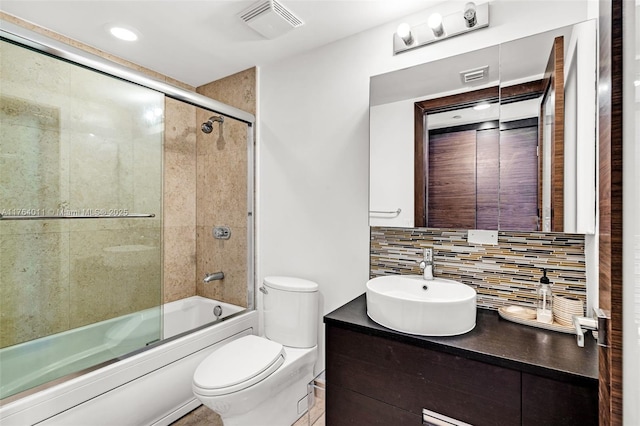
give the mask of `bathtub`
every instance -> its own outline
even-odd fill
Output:
[[[159,342],[158,328],[160,317],[160,309],[149,309],[10,347],[0,350],[2,362],[2,385],[6,392],[31,386],[39,375],[58,377],[148,345],[149,348],[76,377],[0,406],[0,422],[3,426],[48,425],[110,425],[167,425],[201,404],[193,395],[191,388],[192,376],[198,364],[209,354],[224,343],[248,334],[257,334],[258,318],[256,311],[241,312],[244,308],[195,296],[163,305],[162,330],[163,341]],[[38,367],[37,358],[42,356],[58,360],[48,365],[47,372]],[[222,307],[222,313],[218,320],[213,311],[215,306]]]

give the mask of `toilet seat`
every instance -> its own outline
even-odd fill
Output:
[[[198,393],[204,396],[218,396],[240,391],[249,387],[269,376],[284,363],[286,354],[283,345],[267,339],[253,335],[249,335],[240,338],[225,345],[208,356],[197,368],[194,375],[194,386],[198,388]]]

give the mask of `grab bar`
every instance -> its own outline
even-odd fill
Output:
[[[399,216],[402,210],[401,209],[401,208],[396,209],[398,210],[392,211],[384,211],[370,210],[369,213],[372,214],[394,214],[395,216]]]
[[[0,214],[0,220],[50,220],[73,219],[117,219],[140,218],[151,218],[155,217],[155,214],[137,214],[115,215],[4,215]]]

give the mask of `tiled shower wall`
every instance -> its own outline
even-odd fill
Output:
[[[196,295],[214,299],[241,306],[247,307],[247,144],[247,125],[227,117],[222,125],[215,123],[213,133],[207,134],[200,131],[200,125],[215,113],[167,98],[165,120],[164,187],[164,301],[169,302]],[[256,109],[256,69],[252,68],[196,88],[197,93],[254,114]],[[231,239],[218,241],[212,237],[213,226],[227,226],[231,228]],[[204,274],[223,271],[225,280],[203,283]]]
[[[248,162],[247,147],[247,132],[254,130],[243,123],[226,116],[223,123],[214,123],[212,134],[197,131],[196,168],[196,204],[196,291],[198,295],[234,304],[240,306],[247,307],[247,273],[248,269],[247,244],[248,221],[247,214],[248,187],[247,183],[248,167],[254,167]],[[255,115],[256,111],[256,67],[226,77],[197,88],[198,93]],[[212,231],[215,226],[228,226],[232,233],[228,240],[213,239]],[[203,283],[202,278],[205,274],[223,271],[225,275],[224,280]],[[213,114],[198,108],[196,115],[198,126]]]
[[[196,295],[196,226],[195,222],[196,208],[196,107],[165,97],[165,114],[163,196],[163,247],[164,251],[163,262],[163,298],[166,303]]]
[[[477,292],[477,303],[479,307],[494,309],[508,305],[534,306],[536,287],[542,274],[542,268],[547,268],[547,274],[552,283],[554,294],[576,297],[586,303],[585,250],[584,236],[575,234],[499,232],[497,245],[484,245],[469,243],[467,239],[467,231],[418,228],[397,228],[371,227],[370,262],[370,277],[395,274],[420,275],[419,263],[423,258],[423,248],[434,248],[434,276],[458,280],[475,288]]]

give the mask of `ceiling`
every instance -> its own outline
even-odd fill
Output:
[[[1,0],[0,10],[183,82],[196,87],[254,66],[260,66],[299,54],[433,6],[443,0],[277,0],[303,21],[303,25],[275,39],[268,40],[246,25],[237,15],[257,2],[240,0],[141,0],[135,1],[113,0],[109,1],[97,0]],[[137,42],[125,42],[113,38],[106,29],[112,23],[134,28],[140,35]]]

